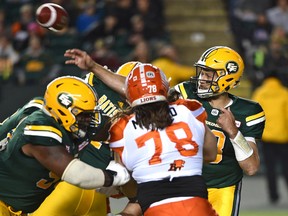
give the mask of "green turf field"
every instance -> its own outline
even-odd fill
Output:
[[[267,211],[260,211],[252,210],[254,211],[250,210],[252,211],[241,211],[239,215],[240,216],[288,216],[288,210],[284,210],[274,211],[276,210],[271,211],[265,210]]]

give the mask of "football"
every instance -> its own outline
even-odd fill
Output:
[[[67,11],[61,6],[57,4],[51,3],[46,3],[39,6],[36,11],[36,20],[38,24],[45,28],[48,28],[49,30],[57,32],[62,30],[63,29],[67,26],[69,21],[69,17]]]

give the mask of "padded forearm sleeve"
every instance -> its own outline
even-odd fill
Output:
[[[100,169],[95,168],[83,162],[78,159],[74,159],[69,163],[64,172],[61,178],[62,180],[79,187],[85,189],[95,189],[103,186],[105,181],[105,177],[103,171]]]
[[[246,159],[252,155],[253,154],[253,150],[252,148],[247,141],[240,131],[239,130],[235,138],[234,139],[230,139],[232,143],[235,153],[235,154],[237,161],[242,161]]]

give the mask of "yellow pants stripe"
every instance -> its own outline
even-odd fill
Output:
[[[242,182],[241,180],[238,184],[223,188],[209,188],[208,191],[208,198],[213,207],[220,216],[238,216],[239,214],[240,201],[241,193]]]

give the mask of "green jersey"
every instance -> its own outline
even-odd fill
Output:
[[[0,124],[0,140],[2,140],[8,136],[8,133],[12,131],[19,123],[23,118],[29,115],[35,111],[42,108],[44,101],[43,102],[43,97],[35,97],[35,98],[31,100],[26,104],[22,107],[18,109],[15,113],[10,116],[1,123]]]
[[[98,133],[104,133],[100,136],[104,137],[108,137],[108,133],[109,125],[108,123],[110,118],[114,115],[121,109],[127,106],[125,98],[121,97],[118,93],[114,91],[105,84],[92,73],[88,73],[83,79],[92,86],[95,90],[98,96],[98,106],[101,111],[101,123],[97,132]],[[89,141],[89,145],[86,146],[84,150],[79,152],[79,156],[81,160],[93,166],[98,168],[105,169],[109,163],[111,159],[111,154],[110,150],[109,145],[102,142],[93,141]]]
[[[50,173],[47,179],[47,174],[48,170],[33,164],[38,162],[21,154],[21,147],[26,143],[31,143],[47,145],[49,142],[49,138],[47,142],[45,136],[40,139],[37,135],[29,137],[30,139],[26,139],[26,136],[21,136],[20,127],[21,126],[23,132],[23,123],[29,121],[26,119],[35,120],[40,116],[35,114],[39,112],[43,114],[41,110],[44,102],[42,97],[36,97],[30,101],[7,119],[0,125],[0,144],[7,144],[5,151],[0,151],[0,157],[3,161],[6,157],[5,164],[6,175],[2,170],[3,165],[0,170],[0,178],[1,188],[6,188],[6,190],[1,190],[0,195],[0,199],[17,209],[26,212],[34,211],[49,194],[54,188],[54,184],[58,182],[59,178]],[[69,143],[74,147],[67,146],[67,148],[72,150],[74,155],[78,157],[83,161],[97,168],[105,169],[109,163],[111,159],[109,146],[100,142],[84,139],[75,141],[76,147],[70,139]],[[99,99],[98,104],[101,110],[102,118],[100,128],[105,127],[109,118],[115,114],[121,108],[125,106],[125,99],[124,99],[98,79],[92,74],[92,73],[88,73],[85,79],[96,89]],[[39,178],[38,176],[41,176],[42,181],[48,188],[41,193],[33,180],[38,182]],[[15,157],[17,160],[13,159],[14,157],[9,156],[10,149],[14,149],[13,145],[16,145],[15,152]],[[25,184],[26,180],[22,182],[21,178],[26,178],[26,176],[30,178],[32,182]],[[50,126],[45,133],[52,134],[54,129]],[[11,139],[13,130],[15,130],[12,136],[23,137],[15,142],[15,138]],[[62,129],[56,122],[51,120],[55,124],[54,127]],[[11,179],[2,176],[10,176],[12,175],[15,177]],[[9,163],[13,161],[16,161],[10,167]],[[20,144],[20,140],[22,140],[23,144]],[[41,173],[46,174],[42,177]],[[6,143],[8,139],[10,143]],[[18,157],[18,153],[22,157]],[[26,160],[22,160],[23,156]],[[13,189],[9,191],[10,187]],[[46,126],[43,121],[46,130]],[[11,167],[11,172],[9,171]]]
[[[86,82],[90,84],[96,91],[99,98],[98,105],[101,111],[101,123],[99,127],[101,129],[97,132],[103,133],[107,133],[107,135],[103,135],[104,137],[108,135],[108,128],[109,124],[107,124],[110,118],[114,115],[121,109],[127,106],[125,99],[106,85],[92,73],[88,73],[83,78]],[[109,163],[111,158],[110,155],[110,147],[102,142],[93,141],[91,142],[86,139],[76,141],[80,150],[84,149],[84,151],[80,151],[78,157],[83,161],[93,166],[98,168],[105,169]],[[0,140],[4,139],[11,130],[17,126],[21,119],[38,109],[42,109],[43,102],[43,97],[35,97],[11,116],[5,120],[0,125]]]
[[[195,93],[195,87],[191,82],[187,81],[176,85],[174,89],[181,94],[184,99],[195,99],[202,103],[208,115],[206,123],[217,138],[217,145],[218,149],[217,153],[217,157],[215,161],[208,164],[204,164],[203,169],[203,175],[206,181],[208,188],[221,188],[233,185],[239,182],[243,176],[243,172],[236,159],[234,149],[227,133],[223,131],[219,125],[216,122],[221,111],[212,107],[206,99],[200,98]],[[265,123],[265,117],[263,109],[258,103],[245,99],[229,94],[232,101],[231,105],[229,107],[235,118],[236,125],[246,139],[261,139]]]
[[[48,115],[41,110],[37,110],[22,120],[9,136],[6,148],[0,152],[0,159],[1,163],[0,170],[0,199],[17,210],[21,210],[26,213],[34,211],[51,192],[54,188],[55,184],[61,179],[47,169],[34,158],[24,155],[21,148],[28,143],[33,145],[54,146],[63,146],[66,150],[72,154],[77,154],[77,149],[73,142],[71,134],[68,132],[56,122],[54,118]]]
[[[98,96],[98,107],[100,108],[101,112],[101,122],[100,126],[96,129],[95,134],[96,132],[96,136],[95,140],[107,140],[109,135],[108,130],[110,128],[109,119],[116,114],[119,110],[119,109],[123,108],[127,106],[126,99],[122,97],[116,92],[114,91],[105,84],[92,73],[88,73],[84,78],[84,80],[94,88]]]

